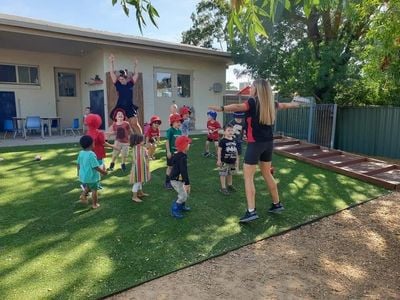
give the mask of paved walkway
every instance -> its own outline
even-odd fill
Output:
[[[9,137],[5,139],[0,138],[0,148],[5,147],[31,146],[34,145],[52,144],[75,143],[79,142],[80,136],[68,136],[52,135],[51,137],[47,136],[43,139],[39,136],[28,136],[28,140],[25,140],[19,136],[14,139]],[[190,133],[190,135],[197,135],[207,133],[203,130],[195,130]],[[165,137],[165,131],[161,131],[161,137]]]

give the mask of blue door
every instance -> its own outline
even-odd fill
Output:
[[[16,111],[15,94],[14,92],[10,92],[0,91],[0,131],[4,131],[4,120],[7,119],[12,119],[12,117],[16,117]]]
[[[101,116],[103,123],[102,121],[101,129],[105,129],[105,122],[104,103],[104,90],[93,90],[95,91],[90,91],[90,107],[91,113],[97,114]]]

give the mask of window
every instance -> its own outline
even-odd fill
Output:
[[[156,72],[156,93],[157,97],[168,97],[168,98],[172,97],[172,89],[171,80],[172,78],[171,73],[160,72]]]
[[[0,65],[0,83],[28,84],[31,85],[39,85],[39,71],[37,66],[10,65]]]
[[[178,96],[185,98],[190,98],[190,75],[182,74],[177,73],[177,92]]]
[[[76,76],[74,73],[62,72],[58,72],[58,88],[59,96],[62,97],[76,97]]]
[[[170,98],[174,97],[187,98],[191,98],[191,76],[189,73],[171,70],[166,70],[160,69],[155,71],[154,76],[156,83],[156,98]]]

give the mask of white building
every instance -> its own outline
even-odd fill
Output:
[[[225,71],[231,60],[229,53],[217,51],[186,45],[74,27],[14,16],[0,14],[0,132],[3,127],[3,119],[35,115],[43,117],[60,117],[62,127],[70,127],[74,118],[81,118],[85,107],[90,106],[94,112],[106,117],[116,101],[115,89],[109,77],[109,56],[112,52],[116,58],[116,70],[128,68],[132,71],[134,58],[139,59],[138,70],[142,75],[142,79],[136,87],[134,103],[141,107],[141,120],[145,122],[155,113],[163,119],[162,129],[166,129],[168,125],[169,106],[174,102],[180,106],[185,105],[195,108],[195,129],[205,129],[207,106],[211,104],[222,104],[225,87]],[[105,117],[105,124],[110,121]]]

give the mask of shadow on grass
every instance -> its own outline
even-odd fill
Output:
[[[80,192],[76,176],[75,160],[79,150],[78,146],[62,145],[25,148],[2,154],[6,161],[0,165],[0,172],[5,175],[5,180],[0,183],[4,196],[0,201],[0,243],[1,247],[0,258],[0,297],[10,299],[25,297],[62,299],[67,298],[100,297],[140,283],[268,236],[324,214],[333,212],[354,203],[382,194],[383,190],[346,177],[277,156],[273,157],[281,194],[287,209],[284,214],[271,216],[265,213],[271,200],[259,173],[256,178],[257,194],[257,207],[262,219],[249,226],[239,226],[238,219],[246,209],[242,176],[234,176],[234,183],[239,191],[228,197],[218,194],[219,181],[214,159],[206,159],[201,156],[204,145],[202,139],[196,140],[189,153],[189,166],[192,188],[189,202],[192,209],[183,220],[176,220],[170,217],[170,204],[176,197],[176,192],[163,190],[165,170],[162,166],[165,159],[162,146],[156,153],[158,160],[153,162],[152,182],[144,185],[144,190],[152,195],[141,204],[132,203],[128,172],[116,171],[102,178],[104,189],[100,195],[100,209],[92,210],[77,202]],[[41,153],[44,159],[35,165],[30,160],[37,153]]]

